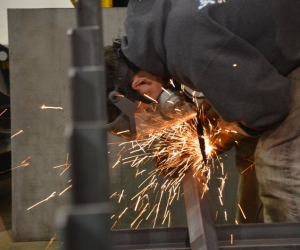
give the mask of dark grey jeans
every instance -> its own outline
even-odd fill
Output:
[[[255,153],[256,171],[259,187],[260,197],[263,204],[264,218],[264,222],[300,222],[300,67],[287,76],[292,80],[292,85],[290,109],[288,117],[278,126],[263,133],[258,142]]]

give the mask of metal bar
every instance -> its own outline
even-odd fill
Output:
[[[100,4],[100,0],[79,0],[77,3],[77,16],[78,28],[68,32],[71,38],[72,64],[72,68],[70,72],[72,99],[73,122],[70,128],[70,141],[72,170],[73,192],[73,205],[68,213],[65,223],[64,245],[64,249],[71,250],[94,250],[103,249],[108,250],[112,248],[111,244],[110,219],[109,180],[108,158],[106,120],[106,90],[104,78],[103,50],[102,31],[102,20]]]
[[[235,240],[242,240],[265,239],[294,238],[300,238],[300,223],[257,223],[253,224],[229,225],[216,225],[218,240],[221,241],[225,241],[229,239],[231,234],[233,235]]]
[[[213,250],[218,249],[217,235],[211,208],[210,205],[210,200],[208,192],[206,192],[205,187],[206,187],[205,182],[206,183],[205,177],[199,174],[195,174],[191,169],[186,175],[183,180],[183,185],[185,202],[189,235],[191,248],[193,250]]]
[[[170,247],[174,249],[180,248],[181,249],[190,249],[186,247],[187,227],[183,227],[181,228],[164,228],[142,229],[135,229],[117,230],[113,230],[112,233],[113,245],[113,249],[135,249],[134,247],[141,249],[148,249],[156,247],[163,249]]]
[[[300,223],[278,223],[260,224],[225,225],[217,225],[216,228],[219,246],[219,250],[234,249],[254,249],[258,250],[275,249],[300,249]],[[113,249],[185,249],[191,249],[185,246],[186,240],[186,233],[188,228],[184,227],[180,228],[167,228],[145,229],[112,230],[113,244]]]

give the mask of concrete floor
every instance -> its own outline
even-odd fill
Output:
[[[14,242],[12,239],[12,222],[11,215],[12,217],[11,208],[11,178],[10,174],[5,173],[0,175],[0,250],[40,250],[44,249],[51,250],[57,250],[61,249],[61,245],[64,243],[55,242],[51,245],[49,241],[27,242]]]

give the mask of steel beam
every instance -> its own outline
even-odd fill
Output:
[[[184,197],[185,201],[188,227],[191,249],[194,250],[214,250],[218,249],[218,244],[216,230],[211,208],[209,194],[206,190],[206,182],[205,177],[200,174],[195,174],[191,169],[186,175],[183,180]]]

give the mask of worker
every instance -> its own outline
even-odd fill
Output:
[[[130,103],[147,102],[144,98],[145,94],[159,102],[161,93],[157,91],[167,83],[167,79],[173,78],[192,92],[201,92],[220,117],[218,125],[238,132],[230,135],[235,142],[249,137],[258,139],[255,151],[255,170],[259,185],[260,197],[263,204],[264,222],[300,222],[300,154],[298,153],[300,145],[300,103],[297,99],[300,93],[299,73],[300,59],[300,2],[296,0],[285,1],[277,0],[242,0],[210,1],[144,0],[133,0],[129,2],[127,16],[125,23],[126,36],[122,38],[116,57],[119,68],[117,81],[107,78],[108,94],[108,109],[111,132],[117,131],[122,119],[128,121],[128,138],[136,136],[134,116],[129,114],[136,111]],[[114,92],[121,93],[124,97],[119,105],[115,102],[119,97]],[[126,110],[127,104],[131,109]]]

